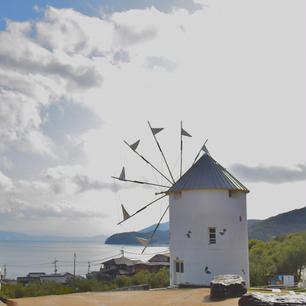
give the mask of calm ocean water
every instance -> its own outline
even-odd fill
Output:
[[[7,278],[15,278],[18,276],[24,276],[30,272],[39,272],[54,273],[54,260],[57,259],[57,272],[60,273],[68,272],[73,273],[73,267],[74,253],[76,253],[76,274],[81,275],[85,275],[88,270],[88,262],[90,262],[90,271],[100,270],[100,263],[113,257],[120,256],[121,250],[124,250],[124,255],[129,258],[134,259],[147,260],[157,253],[167,251],[168,247],[164,246],[158,247],[148,247],[144,255],[140,255],[143,248],[139,246],[106,245],[101,243],[95,242],[33,242],[29,241],[23,242],[9,241],[11,242],[0,242],[0,264],[3,274],[4,270],[4,265],[6,265]]]

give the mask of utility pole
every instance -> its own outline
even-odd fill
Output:
[[[4,268],[4,272],[3,277],[5,281],[7,274],[7,267],[5,263]]]
[[[75,274],[76,270],[75,272],[76,268],[76,253],[74,253],[74,265],[73,274],[75,279]]]
[[[58,273],[57,272],[57,265],[58,259],[57,261],[55,257],[53,264],[52,262],[53,265],[54,263],[54,274]]]
[[[90,272],[90,268],[91,266],[90,261],[88,261],[88,275]]]

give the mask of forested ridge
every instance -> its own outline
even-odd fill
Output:
[[[306,207],[294,210],[284,213],[256,222],[250,226],[248,232],[249,240],[256,239],[265,241],[273,239],[277,236],[290,234],[291,233],[295,233],[305,231],[306,223]]]
[[[250,276],[251,286],[265,285],[267,282],[267,277],[271,275],[294,275],[296,280],[299,281],[301,276],[301,270],[305,268],[306,254],[306,235],[305,231],[299,233],[291,234],[284,236],[279,236],[274,239],[269,241],[251,240],[249,242],[249,258]]]

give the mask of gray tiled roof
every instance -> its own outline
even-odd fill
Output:
[[[232,175],[224,168],[218,163],[206,152],[173,186],[169,189],[167,193],[178,191],[196,189],[222,189],[235,190],[245,192],[249,192],[249,190]]]
[[[104,262],[101,264],[108,265],[127,265],[127,266],[136,264],[137,263],[141,261],[137,260],[132,260],[128,258],[121,256],[123,257],[115,258],[114,258],[110,260]]]

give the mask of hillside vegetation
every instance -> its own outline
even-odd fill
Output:
[[[124,275],[118,276],[114,279],[106,276],[96,279],[79,279],[71,280],[68,285],[64,285],[54,282],[45,282],[41,283],[37,281],[32,282],[28,286],[24,286],[21,284],[3,284],[0,293],[0,295],[9,298],[31,297],[49,295],[57,295],[82,292],[89,292],[108,291],[133,285],[148,284],[150,288],[163,288],[169,286],[169,269],[163,267],[159,272],[153,273],[146,271],[140,271],[134,275],[129,277]]]
[[[249,240],[249,256],[250,278],[251,286],[267,285],[267,276],[272,275],[294,275],[296,281],[299,281],[301,276],[301,270],[305,267],[306,255],[306,235],[305,231],[300,233],[291,234],[284,236],[280,236],[271,241]]]
[[[278,215],[252,224],[249,228],[249,240],[256,239],[265,241],[273,239],[278,236],[283,235],[305,231],[306,225],[306,207],[294,210],[284,213]]]

